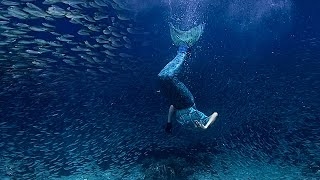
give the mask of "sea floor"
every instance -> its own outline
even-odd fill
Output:
[[[45,179],[62,180],[169,180],[173,179],[200,180],[262,180],[316,180],[320,179],[320,172],[313,174],[307,175],[301,167],[291,165],[284,162],[278,161],[267,162],[263,160],[249,157],[240,156],[238,152],[231,152],[227,153],[223,152],[216,155],[203,153],[198,154],[200,160],[205,162],[197,162],[193,163],[187,158],[172,156],[163,159],[155,158],[148,158],[142,161],[138,164],[133,165],[125,169],[114,166],[106,170],[95,169],[69,176],[61,177],[50,177]],[[11,177],[3,177],[4,180],[9,180]],[[34,179],[44,179],[39,177]],[[197,157],[192,158],[197,160]]]

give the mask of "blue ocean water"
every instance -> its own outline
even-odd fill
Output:
[[[18,1],[2,0],[0,6],[0,179],[138,179],[228,179],[320,179],[320,95],[320,64],[319,60],[320,44],[319,3],[289,0],[227,1],[137,0],[133,1],[107,0],[22,0]],[[190,50],[190,55],[181,79],[194,95],[197,108],[208,115],[214,112],[219,112],[218,120],[208,129],[202,132],[189,132],[178,124],[173,124],[172,135],[165,132],[169,103],[161,94],[157,75],[165,65],[173,59],[178,48],[171,42],[169,22],[185,30],[200,23],[205,23],[205,30],[199,41]]]

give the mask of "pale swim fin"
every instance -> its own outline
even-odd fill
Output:
[[[173,23],[170,23],[170,29],[171,37],[173,41],[176,46],[179,46],[187,44],[190,48],[196,42],[198,41],[202,34],[204,30],[205,24],[201,24],[186,31],[183,31],[178,29],[171,24]]]

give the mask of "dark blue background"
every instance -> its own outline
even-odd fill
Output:
[[[181,156],[206,151],[217,153],[221,150],[239,150],[256,157],[254,151],[247,151],[246,146],[266,153],[272,161],[277,158],[305,168],[306,172],[315,173],[320,162],[320,129],[319,107],[320,101],[320,64],[319,60],[320,44],[319,3],[293,2],[293,7],[290,21],[286,22],[276,17],[245,31],[238,31],[235,24],[227,23],[224,14],[224,6],[208,13],[205,32],[197,45],[191,50],[192,55],[183,80],[194,94],[198,108],[208,115],[215,111],[219,112],[219,121],[202,137],[208,137],[208,147],[199,146],[205,142],[191,139],[187,134],[177,128],[172,135],[166,135],[163,129],[170,104],[157,92],[158,86],[157,74],[175,55],[177,48],[172,45],[168,27],[168,15],[163,7],[157,7],[139,16],[137,24],[150,33],[149,35],[136,37],[150,41],[148,46],[140,46],[139,41],[134,50],[136,57],[133,62],[128,62],[133,69],[124,70],[115,68],[116,73],[107,76],[102,74],[93,77],[83,73],[75,73],[63,64],[57,65],[50,76],[40,76],[35,73],[31,73],[18,80],[6,78],[1,79],[0,107],[1,121],[7,123],[1,130],[1,140],[4,144],[0,152],[5,156],[17,158],[28,157],[30,162],[47,157],[43,162],[49,166],[53,164],[48,160],[60,155],[64,163],[76,155],[68,155],[68,144],[90,143],[88,152],[79,147],[75,153],[85,155],[92,155],[101,168],[105,169],[114,162],[111,156],[126,152],[124,160],[138,162],[150,156],[162,158],[168,152],[175,153]],[[70,24],[56,21],[59,31],[72,34],[76,32]],[[53,155],[48,155],[39,150],[36,145],[52,150]],[[58,167],[55,171],[65,175],[71,172]],[[65,143],[64,148],[57,151],[54,143]],[[25,137],[17,136],[17,131],[25,131]],[[134,152],[142,152],[137,161],[135,158]],[[197,152],[190,151],[190,147],[197,149]],[[85,70],[79,66],[79,72]],[[70,134],[71,138],[66,138],[66,134]],[[297,155],[298,149],[302,155]],[[3,69],[0,74],[5,74]],[[48,146],[45,142],[51,142]]]

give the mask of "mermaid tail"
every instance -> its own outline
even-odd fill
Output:
[[[183,46],[187,44],[189,48],[190,47],[195,44],[194,43],[198,41],[202,34],[204,30],[205,24],[201,24],[186,31],[179,30],[179,29],[173,26],[171,22],[170,24],[170,31],[172,40],[176,46]]]

